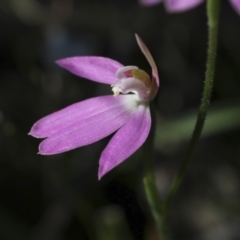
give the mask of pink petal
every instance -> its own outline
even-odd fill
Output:
[[[240,0],[229,0],[235,10],[239,15],[240,13]]]
[[[165,6],[167,10],[167,11],[172,12],[180,12],[188,10],[197,6],[203,2],[205,0],[165,0]]]
[[[40,138],[45,138],[55,134],[61,131],[65,128],[73,125],[73,124],[88,118],[94,117],[96,115],[116,109],[118,112],[118,108],[121,109],[123,108],[121,100],[124,96],[121,95],[117,97],[109,96],[105,96],[97,97],[85,100],[71,105],[63,109],[53,113],[41,119],[34,124],[29,134],[35,137]]]
[[[108,58],[91,56],[88,56],[84,57],[72,57],[59,60],[55,62],[62,67],[66,69],[72,73],[78,76],[94,81],[107,84],[111,84],[114,83],[115,79],[115,74],[117,70],[123,66],[122,64],[114,60]]]
[[[136,111],[136,112],[128,122],[121,128],[118,131],[113,137],[105,149],[102,153],[100,159],[99,174],[98,172],[99,179],[108,172],[128,158],[131,155],[143,144],[147,137],[149,133],[151,125],[151,119],[149,107],[145,105],[140,105]]]
[[[50,121],[48,123],[48,117],[46,117],[35,124],[32,132],[37,131],[41,134],[41,130],[45,135],[47,129],[51,132],[50,136],[41,143],[39,147],[39,153],[46,155],[54,154],[68,151],[75,148],[93,143],[107,136],[117,130],[129,120],[134,113],[136,108],[137,108],[135,95],[122,95],[117,97],[109,96],[94,98],[73,105],[56,113],[55,116],[49,116]],[[56,116],[56,127],[53,120]],[[51,125],[55,129],[51,131]],[[66,114],[70,113],[70,118]],[[59,116],[63,116],[63,118],[58,118]],[[74,108],[76,111],[74,116]]]
[[[144,6],[152,6],[157,4],[163,1],[164,0],[139,0],[140,4]]]

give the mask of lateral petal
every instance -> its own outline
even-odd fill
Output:
[[[81,57],[71,57],[58,60],[56,62],[58,65],[66,69],[72,73],[78,76],[97,82],[101,83],[110,84],[114,83],[117,70],[123,66],[122,64],[116,61],[109,58],[92,56],[85,56]]]
[[[131,155],[144,143],[149,133],[151,125],[151,121],[150,110],[148,106],[141,104],[138,108],[134,114],[128,122],[122,127],[118,131],[112,138],[107,146],[101,155],[99,163],[99,168],[98,175],[99,179],[108,172],[128,158]]]

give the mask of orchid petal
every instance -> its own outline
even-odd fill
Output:
[[[165,0],[165,6],[168,12],[180,12],[188,10],[197,6],[203,2],[205,0]]]
[[[141,0],[139,1],[141,5],[146,6],[152,6],[157,4],[163,1],[164,0]]]
[[[240,1],[238,0],[230,0],[230,2],[237,13],[240,14]]]
[[[109,135],[118,129],[128,121],[134,113],[137,107],[135,95],[128,95],[126,96],[122,95],[116,98],[112,96],[99,97],[97,98],[87,100],[81,103],[77,106],[76,111],[84,110],[86,115],[82,117],[78,116],[76,117],[72,115],[73,119],[71,124],[69,124],[67,116],[63,119],[58,119],[59,123],[57,127],[58,131],[55,130],[55,133],[51,135],[40,144],[39,149],[39,154],[49,155],[64,152],[86,145],[90,144],[99,140]],[[51,122],[47,127],[48,127],[55,122]],[[84,108],[88,109],[85,112]],[[102,110],[101,107],[105,107]],[[62,110],[63,115],[64,110]],[[44,124],[42,126],[44,129]]]
[[[128,158],[131,155],[143,144],[147,137],[149,133],[151,125],[151,121],[150,110],[148,106],[141,104],[138,108],[134,114],[128,122],[121,128],[118,131],[113,137],[101,155],[99,163],[100,164],[98,173],[99,179],[108,172]]]
[[[136,39],[139,46],[142,52],[145,56],[149,63],[152,69],[152,77],[153,83],[152,92],[151,96],[152,95],[151,99],[152,99],[156,96],[159,86],[160,82],[159,81],[158,70],[155,62],[150,52],[147,47],[142,40],[136,33],[135,35]]]
[[[72,57],[58,60],[56,63],[67,70],[76,75],[93,81],[108,84],[112,84],[113,82],[114,84],[116,71],[123,66],[122,64],[116,61],[109,58],[101,57],[89,56],[85,56],[83,57]]]
[[[85,115],[86,116],[90,117],[95,114],[94,110],[90,112],[90,109],[85,107],[85,106],[90,105],[94,105],[92,104],[96,101],[97,104],[97,98],[92,98],[87,100],[73,104],[65,108],[48,115],[42,118],[35,123],[28,134],[36,138],[46,138],[60,131],[64,128],[68,126],[70,126],[78,120],[76,119],[85,118]]]
[[[29,134],[35,137],[40,138],[45,138],[55,134],[61,131],[65,128],[71,126],[75,123],[77,123],[81,120],[93,117],[96,115],[113,110],[113,111],[117,111],[123,109],[122,103],[124,95],[117,98],[112,96],[100,96],[102,97],[97,97],[85,100],[71,105],[63,109],[53,113],[41,119],[34,124]],[[129,99],[126,95],[124,99]]]

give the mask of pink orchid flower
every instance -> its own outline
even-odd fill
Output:
[[[136,39],[139,46],[152,68],[152,78],[144,71],[135,66],[124,66],[118,62],[109,58],[90,56],[65,58],[57,61],[57,64],[78,76],[101,83],[110,84],[114,95],[96,97],[80,102],[76,103],[49,115],[41,119],[34,124],[29,134],[37,138],[46,138],[39,146],[39,153],[43,155],[50,155],[64,152],[86,145],[93,143],[115,132],[116,132],[100,156],[98,176],[99,180],[105,174],[125,160],[137,150],[145,141],[149,133],[151,125],[151,118],[149,106],[149,102],[154,98],[157,93],[159,85],[158,71],[155,63],[148,49],[137,34]]]
[[[186,11],[197,6],[203,2],[205,0],[139,0],[140,4],[144,6],[152,6],[162,2],[164,3],[166,8],[168,12],[179,12]],[[237,13],[240,14],[240,0],[229,0],[232,6]]]

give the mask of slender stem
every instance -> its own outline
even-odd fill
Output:
[[[208,41],[208,46],[207,59],[206,72],[203,93],[197,119],[190,143],[185,156],[178,172],[171,185],[167,198],[166,198],[164,210],[165,210],[165,215],[168,210],[170,204],[177,191],[185,173],[190,160],[191,155],[201,134],[205,121],[208,109],[210,102],[211,94],[213,86],[215,63],[217,44],[218,30],[219,15],[220,7],[220,0],[207,0],[207,12],[208,24],[209,28],[208,33],[209,38]]]
[[[145,175],[143,181],[146,195],[152,214],[155,220],[156,224],[160,237],[161,240],[164,240],[169,239],[165,218],[162,210],[163,202],[160,197],[159,194],[156,184],[154,173],[153,160],[152,162],[153,154],[153,147],[155,128],[155,112],[152,106],[151,105],[152,123],[152,127],[148,138],[145,144],[144,145],[144,155]]]

